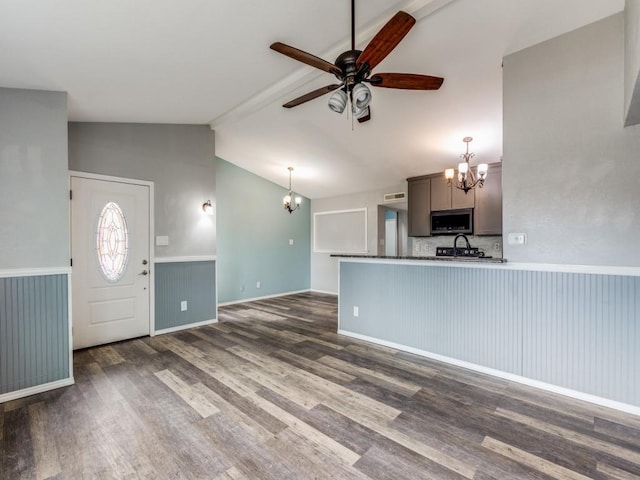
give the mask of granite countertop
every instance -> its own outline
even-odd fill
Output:
[[[439,261],[450,262],[452,261],[470,263],[505,263],[508,261],[504,258],[486,257],[463,257],[441,256],[392,256],[348,254],[331,254],[331,257],[344,258],[384,259],[395,260]]]

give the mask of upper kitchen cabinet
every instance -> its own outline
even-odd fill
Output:
[[[482,188],[475,188],[474,231],[474,235],[502,235],[502,163],[490,164],[487,177]]]
[[[475,202],[474,190],[471,190],[467,193],[453,186],[449,185],[444,175],[439,175],[431,177],[431,211],[437,211],[453,209],[474,208]]]
[[[430,236],[431,188],[431,179],[427,177],[414,177],[408,179],[408,236],[418,237],[421,236]]]

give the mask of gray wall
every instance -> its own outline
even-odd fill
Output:
[[[623,126],[624,84],[623,64],[624,54],[624,17],[622,13],[506,57],[504,61],[504,101],[503,222],[505,239],[508,232],[525,232],[528,236],[528,244],[521,246],[504,245],[504,255],[509,261],[575,264],[640,266],[640,255],[634,254],[640,232],[640,194],[638,189],[640,140],[640,128]]]
[[[321,199],[313,199],[311,213],[311,228],[313,229],[313,214],[320,212],[345,210],[361,208],[367,208],[367,238],[368,254],[377,256],[379,243],[378,230],[379,213],[378,205],[385,205],[383,198],[386,193],[407,192],[406,182],[400,185],[393,186],[379,190]],[[311,245],[311,290],[338,294],[338,259],[331,257],[329,253],[313,253],[313,245]],[[382,222],[384,222],[384,213],[380,213]],[[387,206],[393,208],[394,204],[390,202]],[[311,231],[311,238],[313,243],[313,231]]]
[[[54,267],[69,266],[69,243],[67,149],[67,93],[0,88],[0,224],[0,269]]]
[[[169,236],[169,246],[155,246],[156,257],[168,257],[214,255],[216,251],[215,217],[204,216],[201,207],[208,198],[215,204],[215,175],[214,134],[207,125],[125,124],[108,123],[69,123],[69,169],[80,171],[142,180],[153,181],[155,186],[155,235]]]
[[[624,84],[625,104],[624,102],[625,125],[637,125],[640,121],[640,10],[640,0],[626,0],[625,5],[625,47],[624,70]]]

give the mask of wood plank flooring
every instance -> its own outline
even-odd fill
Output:
[[[76,385],[0,405],[0,479],[210,479],[215,480],[274,479],[394,479],[640,479],[640,418],[338,335],[336,296],[306,293],[219,308],[219,324],[151,338],[142,338],[79,351],[74,355]]]

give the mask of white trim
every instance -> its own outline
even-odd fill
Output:
[[[69,174],[70,177],[74,177],[90,179],[113,182],[117,183],[121,183],[153,187],[155,182],[150,181],[121,177],[78,171],[71,171],[70,169]]]
[[[63,274],[71,275],[72,271],[72,267],[47,267],[43,268],[30,268],[8,269],[0,269],[0,278],[22,277],[37,276],[43,276]]]
[[[368,246],[368,211],[367,207],[357,208],[340,210],[316,212],[313,213],[313,248],[312,253],[346,254],[365,254],[369,251]],[[325,250],[317,248],[317,221],[318,216],[327,215],[333,215],[347,213],[353,213],[356,212],[364,212],[364,248],[361,250],[346,251],[342,250]]]
[[[161,335],[188,329],[204,326],[219,322],[217,318],[211,320],[207,320],[199,322],[172,327],[154,331],[154,332],[151,336]]]
[[[280,297],[290,295],[301,293],[310,292],[310,289],[305,289],[303,290],[293,291],[258,297],[249,298],[236,300],[219,304],[219,306],[226,306],[235,304],[255,301],[260,300]]]
[[[72,275],[68,275],[67,277],[68,303],[67,307],[68,317],[67,319],[68,323],[68,337],[69,359],[69,371],[68,376],[73,380],[74,376],[73,369],[73,326],[72,303]]]
[[[640,416],[640,406],[632,405],[600,397],[590,394],[550,384],[514,374],[498,370],[426,351],[419,349],[355,333],[340,329],[339,328],[337,333],[343,335],[376,344],[392,348],[453,365],[533,387],[591,403],[635,415]]]
[[[74,379],[72,376],[68,378],[31,387],[3,394],[0,394],[0,404],[6,402],[44,392],[63,387],[69,386],[75,384]]]
[[[566,273],[575,273],[628,276],[640,276],[640,267],[585,265],[530,263],[503,262],[488,260],[484,261],[480,260],[437,260],[425,258],[407,259],[394,258],[360,257],[356,256],[352,257],[346,256],[344,257],[336,257],[341,262],[364,263],[380,263],[384,264],[413,265],[433,267],[476,268],[491,269],[535,271]]]
[[[200,256],[183,256],[163,257],[159,257],[155,258],[155,263],[168,263],[191,262],[196,262],[217,261],[217,255],[202,255]]]
[[[318,293],[332,295],[338,296],[338,292],[328,291],[321,290],[315,289],[310,289],[309,291],[314,293]]]

